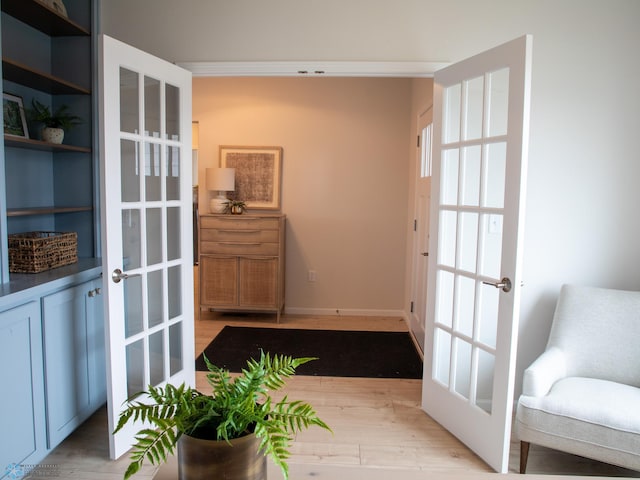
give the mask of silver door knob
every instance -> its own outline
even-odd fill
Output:
[[[116,268],[112,273],[112,280],[114,283],[118,283],[122,280],[127,279],[132,277],[141,276],[141,274],[128,274],[123,272],[118,268]]]
[[[507,277],[503,277],[499,282],[491,282],[483,281],[482,283],[486,285],[495,286],[493,287],[498,288],[502,289],[505,293],[508,293],[512,288],[512,284],[511,280]]]

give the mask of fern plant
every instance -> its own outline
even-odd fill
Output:
[[[285,384],[286,379],[294,375],[297,367],[316,358],[295,358],[262,352],[259,360],[250,359],[240,375],[232,378],[228,370],[217,367],[204,357],[208,369],[207,380],[213,391],[207,395],[183,384],[178,387],[168,384],[164,387],[150,387],[146,393],[152,402],[148,403],[132,399],[126,402],[127,407],[120,415],[115,434],[129,421],[140,421],[150,423],[154,428],[144,428],[138,432],[131,456],[131,462],[123,476],[126,480],[139,471],[145,459],[155,465],[164,462],[174,451],[180,436],[184,434],[197,438],[223,441],[227,441],[253,433],[260,439],[260,450],[271,458],[282,470],[284,478],[288,480],[288,467],[289,449],[295,433],[314,424],[330,431],[330,427],[319,418],[311,405],[302,401],[289,401],[286,396],[280,401],[274,402],[268,392],[281,389]]]
[[[68,112],[69,108],[66,104],[59,107],[59,108],[52,112],[48,106],[41,103],[34,98],[32,101],[32,106],[33,108],[28,111],[30,117],[33,121],[41,123],[50,128],[61,128],[66,131],[77,125],[81,124],[82,120],[80,117],[73,115]]]

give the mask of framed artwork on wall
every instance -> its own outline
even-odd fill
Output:
[[[232,196],[236,199],[244,201],[248,209],[281,210],[281,191],[282,157],[283,151],[282,147],[224,146],[220,146],[220,166],[224,168],[235,168],[235,190]]]
[[[3,110],[4,134],[15,137],[25,138],[29,138],[27,125],[23,103],[23,101],[21,97],[6,93],[3,93]]]

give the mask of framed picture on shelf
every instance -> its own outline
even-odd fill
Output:
[[[3,93],[3,108],[4,134],[15,137],[25,138],[29,138],[27,125],[23,103],[23,101],[21,97],[6,93]]]
[[[281,202],[282,147],[224,146],[220,146],[220,166],[224,168],[235,168],[235,192],[229,196],[237,200],[244,201],[248,209],[279,210]]]

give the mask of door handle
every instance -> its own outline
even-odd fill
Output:
[[[122,272],[122,270],[118,268],[116,268],[112,273],[111,279],[112,278],[113,283],[118,283],[122,280],[127,279],[133,277],[141,276],[141,274],[129,274]]]
[[[421,255],[427,257],[429,256],[429,253],[427,252],[422,252]]]
[[[483,281],[482,283],[486,285],[493,286],[496,288],[500,288],[501,289],[506,293],[508,293],[512,288],[512,284],[511,280],[507,277],[503,277],[499,282],[493,282]]]

